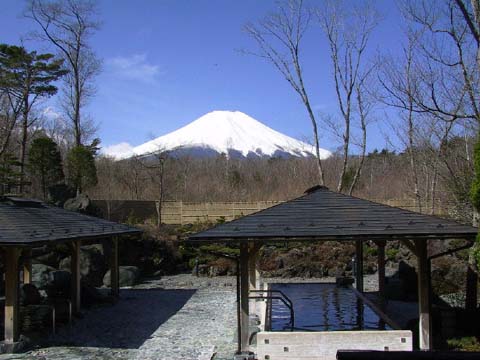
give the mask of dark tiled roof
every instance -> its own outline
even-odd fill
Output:
[[[131,234],[139,233],[140,230],[126,225],[117,223],[52,206],[33,200],[14,198],[0,198],[0,245],[41,245],[51,242],[74,239],[83,239],[103,237],[112,235]]]
[[[213,241],[258,239],[271,240],[291,240],[314,239],[346,240],[361,237],[365,239],[424,238],[446,238],[475,239],[478,229],[434,216],[425,215],[331,191],[324,187],[317,186],[309,191],[303,196],[227,223],[222,224],[208,230],[190,236],[188,241]]]

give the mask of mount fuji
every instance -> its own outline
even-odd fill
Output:
[[[117,159],[128,158],[134,156],[145,156],[162,151],[167,152],[174,156],[213,157],[222,154],[237,158],[274,157],[310,157],[315,155],[314,146],[283,134],[272,129],[244,113],[237,111],[213,111],[204,115],[185,126],[175,131],[135,147],[124,146],[114,146],[107,149],[103,152]],[[323,160],[332,154],[327,150],[320,148],[320,156]]]

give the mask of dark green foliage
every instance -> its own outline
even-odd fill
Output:
[[[14,155],[10,153],[5,153],[0,159],[0,195],[6,194],[11,192],[14,187],[18,186],[20,179],[20,173],[19,171],[20,163]]]
[[[72,198],[76,196],[76,190],[64,183],[59,183],[49,186],[48,189],[49,197],[49,201],[58,206],[62,207],[67,200]]]
[[[377,246],[370,246],[366,244],[364,244],[363,247],[364,253],[368,256],[377,256],[378,252],[378,250]]]
[[[77,193],[81,193],[85,189],[97,184],[97,176],[94,155],[94,151],[92,148],[81,145],[72,148],[68,153],[67,157],[68,177],[69,182],[77,189]]]
[[[350,166],[349,166],[343,175],[342,184],[342,191],[350,188],[351,185],[354,179],[355,174],[356,170],[354,167]]]
[[[399,250],[394,248],[391,248],[386,250],[386,258],[389,260],[395,260],[399,252]]]
[[[57,89],[52,83],[68,72],[62,68],[63,60],[59,59],[54,59],[54,55],[50,54],[39,54],[35,51],[29,52],[23,47],[0,44],[0,88],[8,89],[12,93],[20,97],[32,95],[37,96],[47,96],[54,95],[57,91]]]
[[[37,138],[32,142],[29,153],[29,167],[32,177],[38,177],[40,182],[43,198],[47,199],[47,191],[49,187],[64,180],[64,176],[60,151],[58,150],[57,145],[52,139],[45,137],[41,138]]]
[[[477,138],[474,150],[474,177],[471,188],[470,194],[472,203],[474,207],[477,211],[480,211],[480,138]],[[475,259],[478,268],[480,261],[480,233],[477,237],[475,246],[472,248],[473,256]]]
[[[479,211],[480,209],[480,141],[477,140],[474,150],[474,171],[475,171],[470,193],[471,197],[472,203],[476,210]]]
[[[476,337],[473,336],[469,337],[465,337],[448,339],[447,342],[448,347],[450,350],[463,351],[476,352],[480,351],[480,343],[479,341]]]

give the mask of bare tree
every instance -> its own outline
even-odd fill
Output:
[[[480,69],[480,0],[470,0],[470,7],[467,2],[463,0],[455,0],[455,3],[458,7],[476,43],[477,47],[477,65]]]
[[[365,54],[372,32],[378,23],[379,17],[375,9],[368,3],[353,7],[342,2],[328,1],[323,8],[317,10],[317,16],[322,28],[326,35],[328,41],[333,69],[333,74],[338,105],[342,120],[342,164],[336,190],[341,192],[349,185],[351,194],[360,174],[361,168],[357,170],[354,176],[354,183],[348,185],[346,176],[350,158],[350,152],[352,129],[356,109],[362,131],[362,137],[366,142],[366,115],[363,95],[355,92],[357,91],[364,92],[363,84],[371,71],[365,64]],[[360,166],[364,165],[362,160]]]
[[[479,69],[477,65],[477,43],[475,37],[471,36],[468,25],[464,20],[455,0],[447,0],[433,4],[425,0],[419,1],[406,0],[403,4],[402,10],[406,19],[414,26],[421,29],[419,41],[419,57],[416,66],[420,79],[414,99],[415,106],[414,111],[421,113],[427,113],[445,121],[472,120],[480,124],[480,110],[478,105]]]
[[[84,116],[81,111],[95,91],[93,82],[100,69],[100,62],[89,45],[88,40],[99,27],[99,23],[96,19],[96,2],[91,0],[67,0],[63,1],[57,0],[29,0],[25,16],[33,20],[40,27],[40,31],[34,33],[37,37],[52,44],[58,51],[65,62],[66,69],[70,71],[64,78],[64,91],[63,110],[72,123],[74,135],[75,145],[80,146],[84,141],[82,125],[84,120]]]
[[[168,155],[165,151],[159,150],[146,155],[137,156],[133,159],[143,166],[147,171],[148,176],[152,184],[154,185],[157,203],[157,227],[160,228],[162,224],[162,208],[164,199],[165,191],[165,163]]]
[[[413,192],[417,211],[422,212],[422,197],[420,193],[419,177],[418,173],[419,161],[417,158],[417,144],[416,140],[417,132],[417,119],[420,115],[414,111],[418,80],[416,76],[415,63],[415,55],[418,45],[418,39],[419,35],[411,29],[406,30],[406,44],[402,47],[403,58],[388,56],[384,56],[381,60],[382,65],[378,74],[378,80],[382,88],[382,93],[379,97],[382,102],[389,106],[399,109],[400,119],[404,120],[405,126],[400,126],[395,123],[392,127],[397,135],[402,141],[408,153],[411,175],[410,179],[413,183]]]
[[[294,90],[300,97],[306,109],[312,125],[315,144],[319,182],[322,186],[326,183],[321,158],[319,143],[318,130],[316,117],[311,106],[309,95],[304,83],[304,73],[301,63],[301,53],[303,37],[309,25],[311,17],[310,11],[304,7],[303,0],[288,0],[280,3],[277,12],[270,15],[255,25],[251,23],[247,24],[244,29],[249,36],[257,43],[258,51],[249,53],[260,57],[271,63],[282,75]]]

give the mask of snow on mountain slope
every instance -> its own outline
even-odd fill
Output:
[[[230,156],[251,157],[274,156],[296,156],[303,157],[312,156],[315,152],[313,146],[285,135],[272,129],[242,112],[236,111],[213,111],[206,114],[189,124],[177,130],[133,148],[131,151],[112,154],[118,158],[124,158],[136,155],[145,155],[160,151],[168,151],[201,156],[225,153]],[[328,151],[321,148],[320,153],[322,158],[327,158],[332,154]]]

